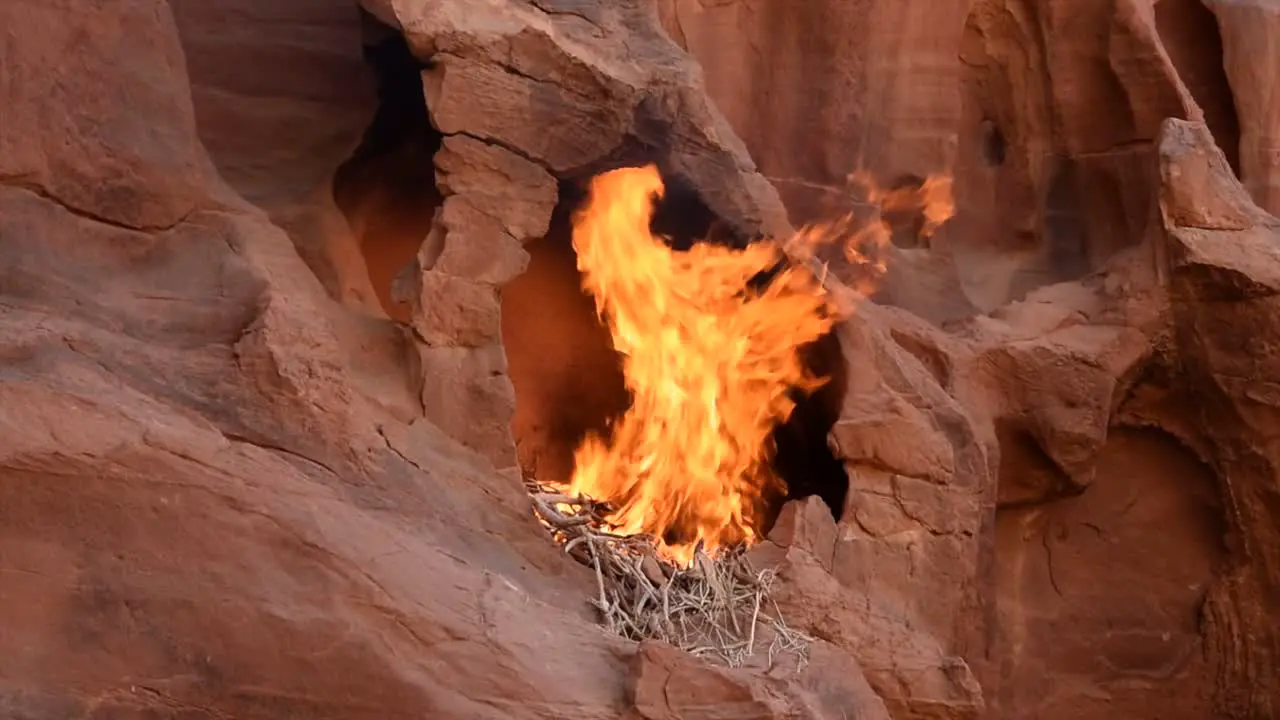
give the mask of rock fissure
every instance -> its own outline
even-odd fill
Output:
[[[186,211],[176,219],[169,223],[159,225],[139,224],[127,224],[90,210],[76,206],[58,197],[42,184],[32,175],[0,175],[0,186],[7,187],[27,192],[55,205],[64,211],[78,218],[121,230],[137,232],[164,232],[172,230],[188,222],[191,217],[202,211],[198,208],[193,208]]]

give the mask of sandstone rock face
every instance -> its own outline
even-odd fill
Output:
[[[1276,559],[1280,546],[1274,515],[1277,491],[1274,449],[1266,439],[1274,431],[1275,399],[1270,390],[1273,356],[1269,344],[1256,342],[1275,333],[1274,284],[1280,274],[1280,221],[1251,205],[1243,187],[1230,176],[1224,155],[1214,147],[1205,127],[1167,121],[1160,146],[1164,190],[1161,205],[1165,221],[1170,295],[1173,305],[1172,339],[1189,383],[1195,383],[1197,407],[1191,427],[1206,448],[1203,459],[1216,472],[1228,503],[1225,515],[1233,552],[1222,578],[1212,588],[1204,610],[1206,634],[1222,665],[1220,672],[1226,680],[1220,699],[1222,712],[1258,718],[1278,711],[1280,694],[1276,679],[1277,658]]]
[[[659,15],[670,36],[702,62],[708,90],[749,149],[764,174],[778,187],[797,223],[813,219],[844,185],[846,175],[855,169],[867,168],[886,180],[905,174],[925,175],[952,167],[957,150],[954,123],[961,110],[960,82],[963,68],[956,60],[969,3],[818,0],[800,8],[785,0],[744,0],[710,3],[687,0],[658,0]]]
[[[515,400],[501,343],[499,287],[524,271],[528,258],[520,243],[546,234],[557,196],[555,180],[545,169],[507,150],[461,134],[446,138],[436,157],[438,182],[446,196],[437,217],[438,223],[416,256],[418,287],[412,301],[412,322],[424,380],[422,400],[428,419],[450,429],[456,439],[484,453],[500,469],[515,467],[516,455],[511,423]]]
[[[6,107],[100,113],[93,123],[4,123],[2,143],[34,149],[22,161],[58,172],[6,173],[0,192],[0,232],[4,379],[0,386],[3,569],[0,706],[5,717],[144,716],[328,717],[511,716],[479,701],[458,679],[492,667],[494,638],[535,627],[519,618],[526,601],[561,607],[565,640],[585,632],[604,654],[591,666],[616,678],[585,681],[586,704],[555,694],[565,702],[616,717],[628,653],[581,622],[577,603],[563,601],[579,587],[577,576],[538,535],[519,490],[425,424],[386,424],[382,435],[350,375],[326,317],[326,299],[284,233],[221,184],[199,145],[175,23],[163,2],[85,13],[80,6],[10,3],[2,10],[5,27],[26,29],[5,46],[5,71],[32,74],[5,87],[26,94],[54,86],[81,99],[62,104],[6,103]],[[558,672],[530,649],[543,641],[514,641],[513,667],[536,660],[539,674],[525,689],[535,694]],[[79,63],[46,64],[44,48],[67,45],[56,33],[77,37]],[[111,203],[76,187],[114,189]],[[491,674],[510,695],[514,673]],[[499,539],[512,530],[532,543]]]
[[[888,340],[884,319],[871,312],[844,326],[840,340],[855,372],[832,438],[848,468],[850,492],[838,526],[814,507],[790,519],[785,511],[771,539],[787,548],[777,567],[783,582],[780,602],[789,619],[820,638],[849,650],[865,669],[869,683],[885,701],[894,718],[981,717],[985,704],[977,679],[965,658],[983,658],[989,644],[989,601],[984,592],[991,557],[978,544],[990,516],[984,494],[992,490],[989,448],[976,435],[973,421],[911,355]]]
[[[1278,36],[1273,6],[1263,2],[1024,3],[995,0],[957,6],[915,3],[808,3],[803,9],[771,0],[705,3],[664,0],[658,4],[664,28],[703,63],[709,90],[768,177],[775,179],[793,220],[805,222],[836,204],[842,174],[866,168],[883,180],[942,171],[956,177],[957,215],[934,241],[932,268],[897,258],[877,299],[948,327],[944,334],[900,313],[888,313],[890,342],[914,356],[966,413],[969,432],[990,450],[986,482],[996,521],[970,541],[970,563],[945,566],[977,579],[988,553],[991,584],[989,664],[969,653],[989,706],[1002,717],[1267,716],[1273,711],[1270,642],[1243,641],[1249,632],[1272,638],[1268,561],[1238,543],[1273,547],[1268,531],[1239,529],[1249,517],[1275,519],[1269,491],[1236,491],[1218,463],[1260,456],[1234,448],[1251,441],[1238,420],[1208,420],[1196,393],[1204,361],[1187,356],[1192,314],[1227,334],[1226,308],[1180,290],[1179,237],[1214,232],[1243,234],[1213,244],[1249,266],[1232,274],[1191,263],[1204,276],[1244,289],[1271,275],[1272,249],[1239,238],[1264,236],[1275,208],[1275,73],[1268,71]],[[894,402],[851,402],[838,425],[889,423],[889,438],[911,435],[910,445],[860,432],[841,449],[851,460],[851,484],[867,474],[855,467],[868,453],[892,475],[872,484],[873,491],[907,499],[893,476],[933,471],[932,491],[954,484],[958,473],[943,461],[967,443],[929,441],[937,415],[912,416]],[[1171,158],[1167,117],[1201,123],[1171,126],[1184,145],[1215,160],[1194,172]],[[1256,398],[1266,371],[1252,363],[1231,373]],[[852,377],[875,365],[845,343]],[[945,527],[954,528],[964,502],[948,499]],[[918,498],[899,511],[933,520]],[[1185,558],[1178,568],[1138,559],[1158,556]],[[966,298],[951,296],[947,272],[954,272]],[[849,499],[859,509],[872,501],[865,489]],[[1265,476],[1259,465],[1234,477]],[[1264,338],[1271,330],[1256,326],[1247,336]],[[878,569],[877,578],[912,571]],[[1160,527],[1182,527],[1174,539]]]
[[[1238,169],[1244,185],[1258,205],[1272,214],[1280,213],[1280,114],[1274,99],[1280,87],[1277,46],[1280,41],[1280,8],[1262,0],[1248,1],[1214,0],[1209,3],[1221,31],[1224,52],[1223,59],[1239,119]]]
[[[332,189],[340,161],[358,146],[360,125],[373,115],[372,80],[356,73],[361,16],[326,4],[165,3],[158,1],[86,9],[74,3],[6,3],[0,15],[8,34],[0,64],[6,122],[0,125],[0,447],[0,716],[38,720],[72,717],[406,718],[723,717],[711,691],[767,718],[886,717],[847,653],[824,645],[820,664],[800,675],[716,670],[689,657],[639,648],[597,629],[586,604],[589,576],[547,541],[517,480],[494,469],[510,452],[509,408],[480,408],[475,385],[457,381],[450,395],[432,391],[442,363],[455,362],[457,377],[506,383],[494,305],[496,289],[524,267],[520,242],[544,232],[554,194],[545,163],[464,134],[446,139],[439,150],[440,232],[415,243],[412,313],[401,326],[386,320],[388,288],[374,290],[363,258],[360,214],[343,217]],[[772,202],[743,171],[741,182],[716,181],[747,221]],[[705,173],[738,176],[746,156],[711,144]],[[472,301],[448,317],[431,295],[449,283]],[[659,100],[682,108],[699,97],[678,84]],[[327,81],[312,73],[318,58],[333,63]],[[701,155],[687,150],[675,157],[696,167]],[[475,359],[486,352],[495,366],[477,369]],[[659,670],[677,673],[678,694]]]
[[[190,99],[181,70],[185,60],[168,15],[145,3],[129,11],[89,10],[83,27],[62,22],[73,3],[7,3],[3,10],[6,28],[32,30],[6,42],[5,121],[0,143],[0,176],[8,187],[20,187],[66,207],[68,212],[110,223],[153,229],[169,229],[194,211],[205,195],[212,174],[195,135]],[[143,61],[119,67],[118,72],[93,74],[60,62],[61,48],[78,44],[86,50],[85,62],[129,58],[133,32],[157,38],[158,44]],[[165,186],[169,192],[154,194],[151,187]]]
[[[883,180],[944,171],[956,177],[958,215],[936,241],[953,252],[970,299],[985,311],[1021,297],[1038,285],[1076,278],[1102,266],[1114,252],[1158,233],[1153,144],[1163,118],[1204,118],[1259,205],[1275,213],[1276,141],[1275,72],[1270,71],[1278,31],[1274,6],[1266,2],[1201,2],[1197,0],[1127,0],[1123,2],[1033,2],[994,0],[964,3],[818,1],[799,9],[785,0],[743,0],[721,3],[663,0],[658,3],[668,33],[703,63],[709,91],[767,175],[777,183],[795,222],[807,221],[829,205],[851,169],[867,169]]]
[[[221,176],[243,197],[268,212],[273,222],[288,231],[298,251],[332,295],[376,313],[379,305],[360,249],[333,201],[332,182],[335,168],[350,154],[373,115],[376,99],[374,82],[361,57],[360,26],[352,22],[349,2],[329,0],[308,6],[298,3],[269,7],[253,2],[204,3],[193,0],[176,0],[171,3],[191,78],[190,89],[199,137]]]
[[[501,146],[543,165],[559,176],[595,174],[610,162],[650,150],[669,172],[685,178],[704,192],[712,210],[735,225],[772,232],[785,229],[786,220],[774,190],[758,173],[737,136],[702,90],[699,68],[664,35],[646,3],[634,0],[597,6],[564,0],[492,3],[479,7],[384,0],[367,0],[364,7],[384,22],[403,31],[419,59],[434,64],[424,78],[433,124],[446,135],[463,134]],[[634,47],[608,46],[604,39],[634,37]]]
[[[1272,356],[1280,265],[1272,72],[1275,14],[1265,2],[918,3],[644,2],[363,0],[365,16],[344,2],[145,1],[124,5],[17,0],[0,6],[0,27],[11,28],[0,62],[0,434],[0,716],[39,720],[71,717],[808,719],[1274,717],[1280,710],[1280,547]],[[777,571],[776,599],[791,624],[815,637],[808,663],[718,668],[657,643],[623,641],[594,626],[591,574],[558,552],[532,517],[518,472],[568,473],[567,459],[541,451],[624,405],[599,326],[554,323],[582,310],[563,236],[574,184],[597,171],[655,160],[737,234],[776,233],[837,203],[843,173],[864,166],[883,178],[947,171],[956,175],[960,215],[930,248],[897,249],[886,289],[834,332],[845,370],[829,441],[850,482],[841,508],[811,497],[788,504],[754,560]],[[542,407],[577,403],[563,427],[545,427]],[[598,384],[579,400],[567,385],[537,386],[550,375]]]

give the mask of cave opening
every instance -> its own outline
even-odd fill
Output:
[[[981,156],[986,165],[993,168],[1003,166],[1006,160],[1008,151],[1007,141],[998,124],[994,120],[986,119],[980,124],[981,134],[981,140],[980,144]]]
[[[574,451],[590,432],[608,437],[611,425],[631,406],[620,355],[615,350],[606,323],[598,317],[592,296],[583,288],[572,241],[572,215],[585,199],[585,183],[573,179],[561,181],[559,200],[547,235],[524,246],[531,257],[526,271],[502,288],[502,334],[516,399],[513,427],[522,473],[541,482],[566,482],[574,471]],[[771,528],[785,501],[817,495],[839,520],[844,506],[849,484],[843,463],[835,456],[827,439],[839,413],[846,386],[845,364],[838,339],[830,333],[800,350],[811,371],[830,380],[814,393],[793,392],[796,407],[786,422],[776,427],[771,436],[773,471],[786,483],[787,493],[764,498],[764,530]],[[689,184],[668,175],[663,199],[657,201],[650,229],[676,251],[686,251],[696,243],[709,242],[740,248],[753,241],[720,220]],[[752,282],[768,283],[768,272]]]
[[[403,36],[361,10],[365,33],[364,56],[376,79],[378,101],[376,111],[355,151],[335,172],[332,191],[335,203],[346,218],[358,245],[378,306],[391,318],[407,323],[411,307],[402,293],[394,291],[398,275],[412,264],[433,223],[443,198],[437,187],[433,159],[444,137],[431,123],[421,76],[426,66],[414,56]]]
[[[575,450],[589,433],[608,436],[611,424],[631,406],[620,359],[604,322],[597,315],[593,298],[583,289],[572,242],[572,214],[585,200],[586,172],[560,181],[558,199],[547,234],[524,245],[529,257],[526,270],[501,288],[501,331],[508,372],[516,395],[511,425],[522,473],[543,482],[564,482],[572,476]],[[376,79],[378,104],[359,145],[334,174],[332,197],[349,223],[378,306],[388,317],[403,323],[411,322],[411,308],[399,281],[431,234],[443,197],[436,183],[434,160],[444,137],[432,124],[421,77],[427,66],[414,56],[403,35],[362,11],[366,35],[363,55]],[[839,520],[849,485],[842,462],[835,456],[827,439],[838,415],[845,388],[845,365],[838,340],[830,333],[800,350],[812,373],[830,380],[815,393],[793,392],[796,409],[771,435],[772,467],[788,488],[786,494],[765,498],[765,530],[771,527],[785,501],[817,495]],[[754,240],[719,219],[692,185],[676,174],[665,174],[666,193],[656,204],[650,230],[680,252],[702,241],[741,249]],[[628,154],[627,165],[641,165],[651,151]],[[767,284],[771,274],[762,272],[751,284]]]

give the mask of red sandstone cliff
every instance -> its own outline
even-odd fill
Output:
[[[8,0],[0,12],[0,508],[0,718],[391,718],[1273,718],[1280,709],[1280,497],[1275,345],[1280,291],[1280,94],[1280,11],[1264,0],[1066,2],[657,2],[365,0],[365,18],[348,1],[144,0],[128,4]],[[861,166],[884,178],[952,172],[959,214],[930,247],[901,249],[881,296],[837,332],[846,378],[830,440],[851,481],[839,522],[816,501],[789,506],[773,537],[781,606],[818,641],[803,674],[716,668],[660,645],[624,642],[593,625],[591,576],[546,540],[518,479],[521,464],[564,462],[553,449],[619,403],[567,259],[548,239],[563,231],[564,184],[616,163],[653,156],[701,193],[710,212],[740,231],[780,232],[830,207],[845,173]]]

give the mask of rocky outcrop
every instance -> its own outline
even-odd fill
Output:
[[[925,365],[892,339],[893,318],[870,306],[842,326],[838,336],[851,372],[843,406],[831,434],[836,453],[846,464],[850,489],[840,522],[829,529],[831,514],[811,501],[808,510],[790,522],[785,514],[770,539],[786,548],[776,567],[783,582],[779,600],[788,618],[816,636],[847,649],[859,660],[872,687],[881,695],[895,718],[979,718],[985,709],[983,692],[969,663],[985,657],[990,647],[992,605],[987,591],[992,557],[982,538],[989,536],[995,449],[980,436],[980,425],[930,374]],[[768,546],[755,552],[770,555]]]
[[[513,468],[517,460],[511,426],[515,398],[502,345],[499,288],[524,271],[528,259],[521,243],[546,235],[557,199],[556,180],[541,166],[503,148],[462,134],[445,138],[435,157],[438,181],[445,196],[435,224],[418,251],[414,262],[411,321],[423,380],[422,401],[428,419],[450,431],[460,442],[484,452],[497,468]]]
[[[351,20],[351,5],[343,0],[325,0],[302,12],[295,6],[271,9],[250,1],[209,4],[193,0],[173,0],[172,7],[188,69],[198,135],[220,175],[239,195],[267,212],[272,222],[288,232],[302,258],[332,295],[372,313],[379,313],[379,304],[361,248],[334,200],[333,175],[339,164],[350,154],[375,113],[376,88],[361,56],[361,28]]]
[[[1163,118],[1203,118],[1258,203],[1273,213],[1276,168],[1275,73],[1267,70],[1277,37],[1275,11],[1268,3],[1179,0],[1074,3],[985,0],[975,3],[813,2],[801,10],[782,0],[709,3],[663,0],[658,3],[668,33],[704,64],[708,89],[767,176],[777,184],[796,222],[807,221],[836,202],[846,172],[866,168],[884,181],[942,171],[956,177],[957,217],[939,233],[936,244],[951,249],[970,300],[988,311],[1041,285],[1076,278],[1102,267],[1114,252],[1159,234],[1154,143]]]
[[[342,259],[359,250],[358,237],[326,236],[325,214],[343,220],[327,190],[338,162],[358,144],[352,122],[322,115],[313,134],[289,131],[305,110],[343,103],[334,87],[313,93],[285,81],[308,74],[317,44],[270,39],[276,23],[316,23],[306,39],[324,45],[328,26],[359,36],[355,9],[341,22],[314,5],[211,9],[157,1],[87,10],[73,3],[8,3],[0,11],[5,28],[22,28],[3,47],[5,123],[0,128],[0,496],[0,618],[0,716],[40,719],[95,715],[271,718],[522,717],[718,717],[703,699],[716,696],[760,717],[885,717],[848,655],[829,645],[814,650],[822,664],[768,678],[763,668],[729,672],[611,637],[595,626],[587,604],[589,575],[546,540],[517,478],[499,473],[484,455],[447,436],[413,400],[413,356],[423,348],[483,347],[432,316],[440,306],[417,301],[408,339],[381,313],[379,293],[355,293],[342,279],[362,279]],[[483,296],[520,268],[520,255],[485,252],[542,231],[522,207],[548,212],[549,194],[502,194],[548,178],[544,164],[464,133],[444,140],[440,158],[445,247],[421,261],[420,297],[427,297],[436,270],[446,282],[470,283],[476,306],[453,318],[484,329]],[[215,19],[234,17],[271,70],[254,78],[219,64],[241,62]],[[454,415],[446,425],[457,436],[474,418]],[[433,413],[452,400],[422,391]]]
[[[462,4],[406,4],[372,1],[364,4],[381,22],[400,31],[424,69],[425,102],[432,126],[445,136],[444,150],[436,156],[437,181],[446,197],[430,239],[419,253],[412,326],[424,384],[421,397],[428,417],[502,468],[515,468],[517,461],[509,424],[515,403],[500,342],[498,288],[524,269],[526,260],[519,244],[546,234],[556,202],[555,182],[582,179],[626,160],[657,161],[670,174],[698,188],[709,208],[742,234],[787,232],[787,219],[773,188],[759,175],[737,137],[701,90],[698,67],[664,36],[643,2],[582,7],[578,4],[509,2],[478,8]]]
[[[475,674],[477,661],[493,667],[493,646],[513,641],[508,662],[547,674],[524,685],[529,708],[556,671],[523,634],[535,625],[519,619],[526,602],[560,608],[563,631],[545,618],[536,625],[571,644],[582,633],[604,653],[591,665],[618,681],[586,681],[582,703],[556,692],[556,701],[617,715],[627,657],[617,643],[584,625],[576,602],[564,603],[582,580],[540,537],[520,491],[424,423],[377,425],[377,415],[358,393],[329,322],[330,305],[284,233],[219,181],[199,142],[176,28],[167,6],[160,2],[88,12],[73,3],[8,3],[0,13],[6,27],[27,28],[4,47],[11,118],[0,131],[4,147],[24,147],[23,154],[5,154],[0,216],[4,380],[0,385],[0,477],[3,574],[0,705],[6,717],[52,718],[93,714],[267,717],[409,717],[427,710],[454,716],[510,716],[436,671]],[[72,46],[78,51],[54,63],[44,52]],[[516,693],[513,672],[501,673],[503,693]]]
[[[0,27],[12,28],[0,66],[0,552],[0,714],[7,717],[616,718],[1268,718],[1276,715],[1279,559],[1270,377],[1279,226],[1273,216],[1269,78],[1255,62],[1274,38],[1273,14],[1262,3],[1018,3],[724,3],[646,2],[365,0],[366,17],[341,0],[307,3],[171,0],[87,8],[63,0],[0,5]],[[830,441],[851,486],[841,508],[811,498],[788,505],[754,559],[777,570],[776,598],[791,623],[817,638],[803,669],[794,659],[722,669],[660,644],[623,641],[594,626],[591,575],[555,549],[533,518],[517,472],[515,402],[507,355],[539,347],[536,329],[511,333],[511,297],[537,310],[537,282],[515,291],[536,247],[561,232],[576,181],[617,164],[655,160],[738,236],[779,232],[836,202],[843,173],[861,165],[883,178],[953,171],[961,213],[931,247],[896,249],[886,290],[837,329],[842,381]],[[570,331],[563,355],[598,339]],[[579,402],[561,389],[538,402]]]
[[[983,706],[997,717],[1270,716],[1277,693],[1270,682],[1272,621],[1273,484],[1260,433],[1266,433],[1265,349],[1241,338],[1270,337],[1265,284],[1275,271],[1276,220],[1252,204],[1205,125],[1169,120],[1158,137],[1162,230],[1157,240],[1117,255],[1099,272],[1079,282],[1044,287],[1022,301],[942,331],[896,309],[867,307],[840,333],[852,380],[833,437],[849,468],[851,490],[844,516],[833,528],[818,506],[780,520],[770,555],[788,581],[785,604],[820,637],[844,639],[896,717],[975,716]]]
[[[794,220],[806,220],[839,203],[842,176],[856,166],[884,180],[941,171],[955,176],[957,215],[926,250],[902,250],[876,299],[948,327],[947,333],[892,312],[888,338],[919,360],[964,410],[976,435],[992,450],[995,516],[991,545],[994,591],[992,667],[967,654],[990,704],[1003,717],[1131,717],[1135,715],[1269,717],[1274,689],[1257,679],[1270,670],[1269,643],[1241,639],[1270,636],[1266,563],[1240,540],[1271,547],[1263,530],[1237,530],[1248,517],[1275,518],[1267,490],[1237,491],[1215,457],[1242,463],[1250,432],[1218,410],[1209,421],[1197,395],[1205,345],[1188,317],[1228,333],[1228,305],[1182,289],[1192,271],[1243,288],[1270,276],[1268,243],[1240,240],[1265,235],[1274,208],[1274,74],[1266,72],[1278,32],[1268,3],[1182,0],[1109,3],[982,2],[952,7],[914,3],[811,3],[802,9],[769,0],[709,4],[668,0],[658,3],[664,28],[704,64],[709,91],[783,197]],[[1238,273],[1179,266],[1183,236],[1233,232],[1213,245],[1249,266]],[[1214,161],[1194,173],[1169,154],[1174,136]],[[1235,392],[1261,398],[1251,363]],[[930,437],[931,416],[912,422],[912,438]],[[869,373],[870,361],[852,352],[851,372]],[[912,453],[943,455],[924,441],[910,444]],[[1141,558],[1185,557],[1178,569]],[[1258,325],[1246,335],[1264,338],[1270,331]],[[1167,117],[1200,124],[1164,126]],[[1174,539],[1161,526],[1183,528]]]
[[[1232,557],[1208,597],[1204,612],[1205,631],[1213,650],[1220,655],[1221,711],[1246,717],[1264,717],[1280,708],[1276,646],[1280,631],[1277,609],[1277,557],[1280,547],[1275,515],[1277,495],[1276,452],[1269,441],[1276,423],[1276,399],[1271,390],[1274,356],[1267,341],[1276,331],[1276,283],[1280,278],[1280,221],[1258,209],[1230,174],[1226,161],[1203,126],[1167,122],[1160,146],[1164,190],[1160,202],[1167,231],[1165,248],[1173,310],[1173,339],[1187,384],[1195,388],[1196,411],[1187,418],[1206,449],[1203,458],[1221,482]]]

